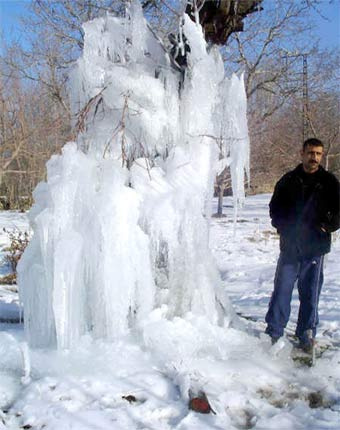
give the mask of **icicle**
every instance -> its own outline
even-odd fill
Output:
[[[24,373],[21,379],[22,384],[24,385],[28,385],[31,381],[31,377],[30,375],[31,371],[31,367],[29,353],[29,348],[27,342],[22,342],[20,345],[21,354],[22,354],[23,365],[23,369]]]

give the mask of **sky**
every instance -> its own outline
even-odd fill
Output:
[[[10,40],[13,38],[15,39],[18,34],[18,30],[20,27],[20,17],[24,16],[27,12],[27,9],[26,9],[30,2],[30,0],[0,0],[0,31],[4,36],[6,40]]]
[[[314,14],[316,23],[316,32],[320,40],[321,46],[325,48],[334,47],[340,47],[340,0],[333,0],[330,4],[329,0],[322,0],[320,11],[325,19],[321,18],[317,13]]]
[[[340,0],[320,0],[320,10],[325,19],[321,18],[315,11],[314,15],[316,24],[315,30],[318,37],[319,37],[322,48],[329,48],[340,47]],[[10,38],[17,35],[17,30],[20,24],[20,16],[26,13],[26,8],[31,0],[0,0],[0,28],[4,33],[6,38]],[[277,1],[275,0],[265,0],[265,2],[272,1]]]

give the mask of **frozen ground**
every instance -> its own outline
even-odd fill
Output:
[[[332,253],[327,256],[325,271],[325,282],[320,303],[319,343],[328,347],[314,367],[308,367],[291,359],[291,343],[285,338],[272,347],[268,338],[263,334],[265,314],[272,287],[272,283],[278,251],[278,239],[270,224],[267,213],[268,194],[247,198],[235,232],[231,221],[232,211],[227,198],[225,210],[227,218],[213,219],[210,241],[225,287],[240,318],[239,328],[226,329],[213,327],[206,320],[189,315],[169,322],[162,317],[162,309],[153,312],[141,332],[135,332],[115,344],[105,343],[85,337],[76,350],[59,352],[43,350],[27,351],[21,324],[14,321],[20,314],[14,289],[3,285],[0,289],[0,429],[91,430],[166,430],[170,429],[185,430],[252,429],[309,430],[338,429],[340,425],[340,266],[340,234],[334,236]],[[188,410],[188,389],[205,391],[215,414],[204,415]],[[6,246],[6,237],[2,232],[2,227],[26,228],[25,215],[3,211],[0,215],[0,247]],[[293,332],[297,306],[297,297],[293,300],[292,320],[286,332]],[[126,396],[134,396],[135,402],[128,402]]]

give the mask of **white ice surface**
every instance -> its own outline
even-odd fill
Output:
[[[117,342],[105,342],[84,336],[75,351],[30,350],[31,379],[24,378],[23,333],[21,324],[0,324],[0,408],[9,412],[0,415],[0,424],[7,430],[30,424],[33,429],[58,430],[128,430],[141,429],[164,430],[231,430],[243,428],[293,430],[300,429],[311,430],[338,429],[340,420],[340,353],[339,348],[340,326],[340,269],[338,264],[340,256],[340,233],[334,235],[332,252],[326,257],[325,280],[320,302],[320,323],[317,340],[333,342],[333,348],[325,352],[312,368],[300,366],[290,359],[291,346],[285,338],[273,347],[264,333],[264,319],[271,291],[278,250],[278,238],[270,225],[268,210],[269,195],[247,197],[234,233],[231,199],[226,199],[224,208],[227,218],[212,219],[210,245],[217,262],[225,288],[237,312],[252,319],[241,318],[244,330],[225,329],[211,325],[205,318],[188,314],[185,318],[165,319],[162,308],[151,314],[141,332],[133,331]],[[203,415],[187,410],[188,388],[205,391],[216,414]],[[17,302],[17,296],[2,285],[0,292],[2,305]],[[297,297],[294,295],[291,321],[286,332],[293,332],[297,309]],[[323,403],[314,409],[309,406],[310,393],[318,393]],[[16,215],[1,212],[0,224],[5,225],[16,221]],[[131,404],[122,397],[133,394],[138,401]],[[0,242],[6,242],[2,233]]]

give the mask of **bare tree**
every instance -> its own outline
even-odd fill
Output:
[[[18,195],[30,194],[37,182],[44,178],[45,164],[53,152],[58,151],[63,143],[72,136],[70,128],[71,121],[67,87],[69,68],[78,56],[83,46],[84,38],[82,23],[108,12],[120,13],[125,1],[103,0],[75,0],[71,2],[64,0],[33,0],[29,14],[22,19],[22,33],[15,42],[7,43],[3,41],[3,52],[0,58],[0,189],[9,205],[16,205]]]
[[[340,114],[339,93],[328,93],[320,92],[320,94],[311,101],[309,106],[308,117],[311,131],[311,135],[319,138],[325,143],[325,168],[334,172],[340,179]]]
[[[303,106],[304,102],[302,88],[292,95],[287,103],[268,118],[265,124],[259,120],[255,113],[250,118],[250,129],[253,134],[252,146],[251,169],[252,184],[255,192],[270,192],[278,177],[288,170],[294,167],[299,159],[299,152],[303,139]],[[307,114],[308,124],[307,137],[318,137],[325,143],[325,167],[339,176],[340,158],[340,138],[339,134],[340,120],[340,108],[339,104],[340,96],[338,85],[337,72],[339,68],[339,53],[327,51],[314,53],[309,57],[308,90],[308,109]]]
[[[19,78],[6,78],[0,74],[0,190],[3,206],[8,207],[19,207],[29,203],[31,193],[37,182],[44,178],[46,161],[53,153],[57,152],[70,135],[70,128],[67,124],[63,109],[45,94],[43,85],[38,83],[26,87]]]
[[[23,17],[21,26],[22,32],[18,41],[9,46],[5,46],[3,60],[6,64],[8,73],[15,72],[17,76],[33,82],[39,82],[43,84],[47,93],[68,112],[69,108],[65,85],[68,79],[69,67],[79,55],[84,44],[84,32],[81,24],[108,12],[119,13],[125,1],[103,0],[75,0],[71,2],[67,0],[33,0],[27,16]]]
[[[296,92],[297,88],[292,79],[287,86],[287,75],[298,72],[300,68],[299,54],[309,54],[314,48],[310,15],[311,10],[319,4],[319,0],[301,1],[292,0],[276,1],[265,2],[263,11],[248,16],[244,32],[234,34],[224,56],[227,68],[235,71],[244,70],[246,78],[245,83],[250,110],[258,109],[261,102],[261,111],[263,119],[270,115],[285,102],[288,97]]]

